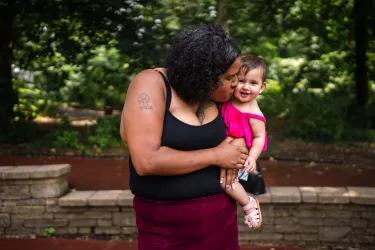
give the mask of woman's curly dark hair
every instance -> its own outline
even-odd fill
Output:
[[[218,25],[211,24],[205,25],[190,27],[181,31],[170,49],[165,61],[165,67],[167,70],[167,77],[171,85],[182,99],[189,103],[195,103],[208,100],[212,92],[220,86],[219,77],[226,72],[233,63],[240,55],[240,50],[228,36],[224,30]]]

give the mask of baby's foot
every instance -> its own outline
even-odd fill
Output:
[[[250,196],[249,197],[249,203],[246,205],[242,207],[244,211],[245,215],[245,224],[247,224],[250,228],[257,229],[261,226],[262,222],[262,218],[260,208],[259,202],[257,199]]]

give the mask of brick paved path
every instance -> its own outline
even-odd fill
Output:
[[[132,242],[116,241],[107,241],[85,240],[78,240],[56,239],[10,239],[0,238],[0,249],[3,250],[69,250],[132,250],[137,250],[136,243]],[[281,247],[259,246],[241,246],[241,250],[269,250],[272,248],[275,250],[300,250],[303,248],[291,247]]]

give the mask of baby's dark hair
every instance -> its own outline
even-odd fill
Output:
[[[220,76],[225,73],[240,55],[240,50],[228,36],[224,30],[219,25],[212,24],[190,27],[181,31],[170,49],[165,61],[165,67],[167,70],[167,77],[171,85],[177,93],[180,98],[189,103],[196,103],[208,100],[212,92],[220,86]]]
[[[241,62],[240,71],[244,73],[245,76],[250,70],[256,69],[260,68],[263,72],[262,79],[263,82],[265,82],[267,71],[267,67],[264,60],[260,57],[255,55],[249,55],[245,56],[242,56],[241,58]]]

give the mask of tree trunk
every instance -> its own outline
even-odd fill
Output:
[[[224,30],[228,31],[227,20],[228,22],[228,4],[229,0],[217,0],[217,22]]]
[[[284,58],[288,57],[288,50],[286,45],[284,41],[281,45],[280,42],[279,43],[279,57]],[[285,15],[286,11],[284,7],[282,5],[281,9],[281,13],[280,28],[280,33],[281,35],[284,31]],[[279,41],[282,41],[281,38]]]
[[[367,74],[368,70],[367,65],[367,58],[366,53],[368,45],[368,8],[366,5],[367,0],[355,0],[354,10],[355,22],[356,57],[355,81],[356,83],[356,95],[357,101],[360,106],[364,106],[367,104],[369,96],[369,90]]]
[[[12,88],[12,77],[11,66],[12,62],[13,42],[12,38],[13,22],[13,16],[11,3],[7,4],[0,5],[0,118],[9,118],[13,116],[13,107],[17,100],[16,95]]]

